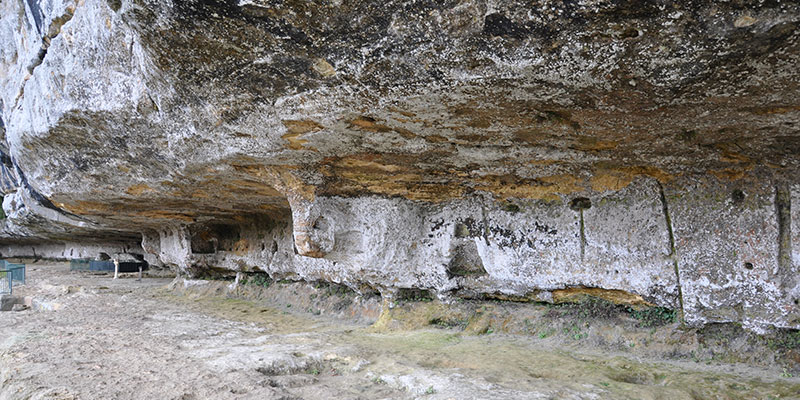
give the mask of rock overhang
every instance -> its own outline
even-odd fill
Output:
[[[790,3],[623,2],[617,1],[587,3],[449,1],[332,2],[202,1],[162,2],[138,1],[53,2],[45,7],[5,2],[2,23],[2,119],[10,170],[20,171],[29,210],[38,203],[36,193],[53,204],[57,217],[7,219],[5,232],[52,239],[48,229],[83,229],[105,238],[144,232],[143,249],[180,268],[260,269],[288,276],[372,285],[386,291],[403,286],[524,295],[578,286],[630,291],[662,306],[681,307],[696,322],[733,321],[798,328],[788,276],[796,272],[790,207],[796,180],[800,112],[799,41],[800,8]],[[750,217],[720,213],[736,190],[757,202]],[[748,263],[771,272],[742,278],[739,264]],[[571,211],[568,204],[578,198],[590,199],[593,207]],[[744,289],[741,280],[758,279],[748,296],[727,293]],[[458,227],[469,225],[469,235],[457,235]],[[717,255],[719,241],[732,248]],[[448,229],[434,233],[435,219]],[[740,238],[757,236],[758,247]]]

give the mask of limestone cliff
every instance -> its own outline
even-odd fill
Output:
[[[566,289],[598,288],[632,301],[682,309],[688,323],[741,322],[749,329],[800,328],[800,75],[800,4],[777,1],[650,1],[314,0],[165,1],[145,0],[1,0],[0,9],[0,141],[4,219],[0,235],[2,255],[84,256],[104,246],[149,254],[150,259],[192,274],[205,270],[260,271],[291,279],[328,280],[389,295],[401,287],[431,290],[441,296],[500,296],[556,302]]]

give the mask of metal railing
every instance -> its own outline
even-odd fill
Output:
[[[13,287],[10,277],[6,271],[0,269],[0,294],[11,294]]]
[[[26,278],[26,268],[24,264],[10,263],[4,260],[0,260],[0,294],[6,294],[4,293],[12,294],[14,285],[24,285]]]

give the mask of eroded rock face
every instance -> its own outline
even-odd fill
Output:
[[[688,323],[737,321],[756,331],[768,326],[800,328],[798,266],[798,124],[800,120],[800,6],[785,2],[600,2],[370,1],[75,1],[0,2],[0,123],[5,218],[1,234],[9,255],[36,243],[106,242],[110,247],[136,239],[151,259],[188,272],[261,270],[285,277],[339,282],[389,295],[401,287],[431,290],[442,296],[498,295],[554,302],[566,288],[595,288],[628,293],[634,300],[683,310]]]

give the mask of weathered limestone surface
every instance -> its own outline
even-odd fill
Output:
[[[713,179],[695,179],[671,187],[666,197],[669,202],[678,254],[678,267],[683,294],[683,303],[689,323],[742,321],[747,328],[771,323],[786,327],[795,327],[800,322],[796,300],[783,285],[785,277],[796,276],[797,272],[788,253],[785,261],[781,256],[792,242],[781,239],[781,231],[791,231],[789,208],[790,195],[788,187],[768,181],[756,180],[743,180],[732,183],[724,183]]]
[[[793,2],[605,1],[299,1],[1,0],[0,5],[0,189],[4,195],[0,254],[75,257],[94,252],[145,252],[150,262],[166,264],[190,274],[259,270],[287,278],[333,281],[391,296],[403,287],[430,290],[439,295],[559,301],[573,292],[594,288],[619,301],[682,308],[688,323],[739,322],[757,332],[768,327],[800,328],[800,227],[800,133],[800,6]]]
[[[134,242],[121,242],[115,243],[108,240],[94,243],[85,241],[77,242],[43,242],[40,240],[27,243],[12,242],[12,243],[0,245],[0,254],[4,257],[32,257],[50,259],[65,260],[87,258],[97,258],[102,252],[112,258],[115,254],[125,253],[142,254],[142,249],[140,243]]]

